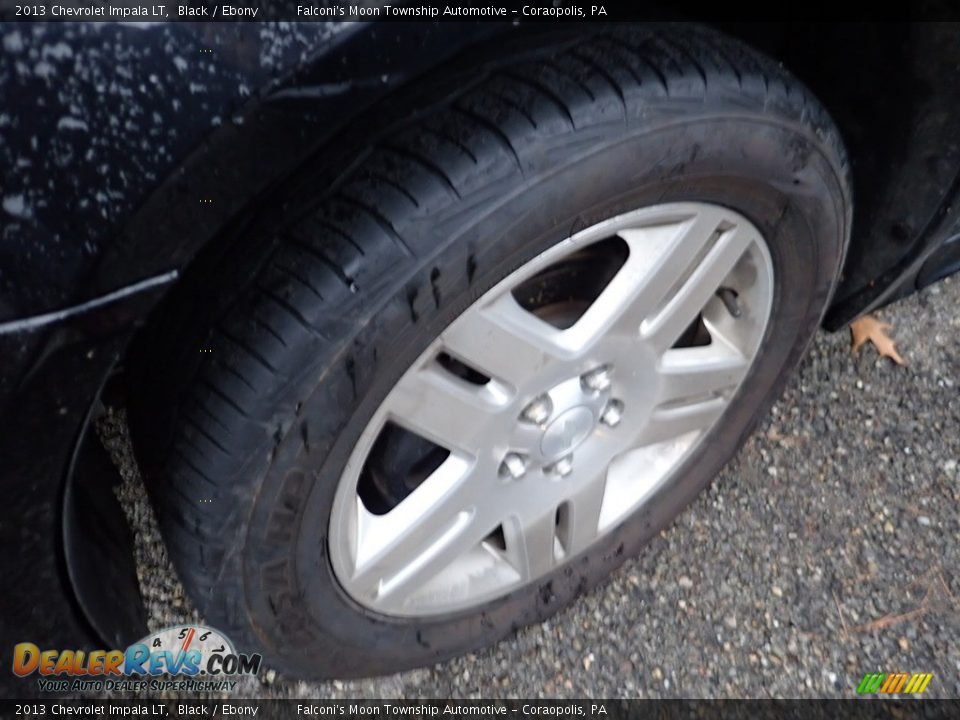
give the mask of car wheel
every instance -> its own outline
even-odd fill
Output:
[[[851,201],[845,158],[837,132],[819,104],[785,70],[732,40],[696,27],[644,26],[546,38],[516,56],[444,73],[425,109],[385,126],[337,179],[291,204],[263,235],[279,239],[253,272],[223,273],[234,298],[211,319],[185,313],[169,346],[193,337],[205,352],[190,373],[156,363],[154,379],[177,403],[144,417],[134,431],[165,538],[184,583],[208,622],[227,633],[241,648],[262,651],[275,666],[302,677],[363,676],[419,666],[492,643],[521,626],[544,619],[607,576],[677,514],[731,457],[776,395],[816,329],[838,276],[849,228]]]

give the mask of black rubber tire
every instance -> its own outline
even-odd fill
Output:
[[[166,346],[198,360],[190,364],[160,361],[146,381],[164,390],[162,399],[138,413],[134,436],[166,541],[182,580],[208,622],[226,632],[243,649],[264,652],[270,664],[300,677],[355,677],[420,666],[492,643],[521,626],[543,620],[608,575],[678,513],[720,471],[776,396],[818,325],[839,272],[849,231],[851,203],[848,169],[838,132],[816,100],[778,65],[711,30],[689,26],[621,27],[590,32],[572,28],[517,57],[459,71],[447,69],[427,109],[384,130],[383,137],[355,150],[355,160],[334,183],[312,188],[285,210],[296,222],[276,221],[259,239],[277,238],[255,267],[217,272],[231,290],[212,318],[189,310],[177,318]],[[362,609],[341,592],[326,556],[325,536],[332,497],[347,455],[375,408],[409,364],[461,310],[508,273],[581,227],[644,205],[681,200],[718,203],[735,209],[759,227],[772,252],[776,281],[773,315],[757,362],[720,426],[675,481],[595,547],[545,579],[476,610],[428,620],[386,618]],[[215,300],[201,294],[192,309]]]

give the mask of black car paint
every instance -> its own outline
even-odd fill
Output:
[[[473,41],[490,34],[494,26],[409,24],[388,28],[366,23],[299,27],[182,23],[141,28],[110,26],[106,31],[114,48],[145,48],[138,56],[143,76],[170,77],[175,89],[153,96],[137,87],[136,100],[169,143],[177,143],[177,153],[151,155],[153,144],[98,143],[86,165],[71,162],[90,153],[98,123],[108,124],[113,102],[97,104],[101,72],[110,75],[109,67],[85,74],[76,91],[93,115],[80,136],[76,124],[35,117],[78,111],[43,71],[42,86],[33,87],[28,77],[45,57],[64,61],[83,57],[83,47],[103,42],[102,29],[69,25],[2,25],[0,38],[29,56],[22,67],[7,62],[0,73],[0,160],[6,169],[2,194],[7,200],[0,246],[0,489],[9,500],[0,509],[0,547],[18,549],[4,558],[4,577],[17,591],[0,595],[0,610],[6,626],[32,638],[122,646],[146,632],[142,613],[118,613],[120,606],[141,607],[121,513],[109,513],[111,485],[118,480],[84,443],[100,392],[136,330],[192,257],[228,223],[242,222],[242,208],[292,172],[359,111]],[[184,53],[194,53],[198,72],[209,79],[203,99],[182,115],[170,109],[179,93],[189,93],[190,74],[179,75]],[[116,542],[99,550],[96,564],[75,550],[106,529]],[[109,593],[87,579],[97,568],[112,581]],[[114,188],[113,204],[99,208],[97,194]],[[154,106],[164,106],[168,124],[152,120]],[[105,153],[106,172],[97,173],[97,152]],[[10,34],[31,35],[33,40],[7,41]],[[91,492],[67,492],[77,482]],[[39,132],[48,132],[49,147],[41,144]],[[71,132],[67,139],[50,138],[62,130]],[[65,498],[85,506],[64,508]]]
[[[5,25],[0,28],[0,162],[5,168],[0,239],[0,487],[8,501],[0,508],[0,547],[18,549],[14,559],[4,559],[4,576],[17,591],[0,597],[0,614],[27,639],[107,642],[119,647],[145,632],[142,611],[117,612],[121,606],[141,607],[124,523],[109,490],[116,476],[86,441],[99,394],[139,326],[198,252],[226,229],[245,223],[251,200],[269,198],[278,184],[366,110],[401,86],[474,43],[518,29],[490,24],[195,24],[166,25]],[[934,263],[944,240],[960,229],[951,203],[959,168],[952,167],[947,189],[924,201],[938,221],[883,266],[883,285],[842,286],[832,316],[846,318],[939,272]],[[92,539],[113,538],[91,563]],[[110,578],[111,593],[104,593],[92,577]],[[944,121],[951,128],[960,115],[951,105]]]

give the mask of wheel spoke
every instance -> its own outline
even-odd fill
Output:
[[[680,276],[676,287],[670,290],[653,313],[646,318],[641,325],[641,335],[652,343],[658,350],[666,350],[679,338],[713,296],[751,244],[753,239],[747,228],[733,227],[721,232],[717,229],[708,239],[707,246],[700,244],[699,249],[708,249],[705,255],[688,276]]]
[[[524,580],[534,579],[550,571],[555,565],[555,544],[557,536],[556,519],[556,512],[552,509],[539,517],[527,522],[514,517],[503,525],[508,559]]]
[[[508,292],[489,303],[475,306],[447,328],[441,335],[441,343],[451,354],[486,374],[516,389],[543,373],[550,365],[562,360],[564,350],[558,343],[560,332],[523,309]]]
[[[716,230],[724,220],[720,209],[704,208],[696,214],[687,214],[669,222],[643,227],[621,229],[616,234],[628,244],[629,253],[625,263],[571,331],[580,334],[580,344],[587,345],[611,331],[634,338],[639,334],[640,325],[669,295],[672,287],[677,286],[713,238]]]
[[[741,354],[717,341],[709,346],[668,350],[662,357],[658,369],[660,384],[657,404],[677,406],[700,400],[707,400],[724,394],[736,388],[747,372],[750,364]]]
[[[671,440],[691,432],[704,430],[719,418],[728,404],[728,400],[720,396],[680,405],[670,405],[658,407],[653,411],[647,424],[641,432],[636,444],[640,446]]]
[[[408,372],[398,383],[383,404],[392,419],[403,427],[449,450],[461,450],[476,456],[480,452],[483,438],[478,430],[498,412],[501,400],[485,388],[476,386],[454,377],[432,364]]]
[[[577,554],[593,543],[597,536],[601,510],[607,483],[607,467],[598,468],[594,467],[585,470],[593,473],[589,481],[581,485],[566,502],[566,516],[561,528],[561,541],[568,556]]]
[[[582,350],[592,346],[599,340],[615,335],[624,335],[634,340],[639,334],[640,324],[667,292],[671,284],[671,265],[693,260],[698,246],[686,238],[692,234],[690,228],[705,220],[698,217],[652,227],[620,230],[617,234],[628,244],[629,254],[624,264],[574,326],[564,333],[564,341],[572,348]]]
[[[357,539],[354,572],[349,584],[355,592],[374,597],[385,606],[399,607],[407,597],[425,582],[449,565],[460,553],[477,544],[490,529],[483,530],[486,519],[477,507],[477,487],[468,462],[455,457],[447,460],[412,494],[386,515],[374,516],[358,505]]]

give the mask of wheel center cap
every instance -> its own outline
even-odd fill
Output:
[[[587,438],[593,430],[595,423],[594,415],[588,407],[579,406],[570,409],[558,416],[544,431],[541,442],[541,452],[549,459],[567,454]]]

